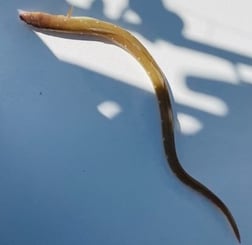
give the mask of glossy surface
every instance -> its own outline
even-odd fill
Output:
[[[20,14],[20,18],[27,23],[36,27],[56,32],[67,32],[81,35],[96,36],[104,38],[121,47],[133,55],[144,68],[151,80],[156,94],[160,112],[164,147],[167,158],[171,168],[178,178],[183,182],[209,199],[221,209],[226,216],[230,223],[239,242],[240,242],[240,235],[235,221],[227,207],[216,195],[203,185],[188,174],[182,167],[178,159],[176,151],[174,135],[174,120],[171,105],[170,92],[166,84],[165,77],[156,63],[149,53],[137,39],[125,30],[112,24],[95,19],[85,18],[75,18],[59,15],[51,15],[46,13],[36,12],[24,12]]]

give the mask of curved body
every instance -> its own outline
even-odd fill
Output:
[[[184,183],[203,195],[216,205],[225,215],[233,229],[238,241],[240,242],[240,234],[236,223],[231,213],[225,204],[210,190],[198,181],[189,175],[183,168],[179,161],[176,151],[174,132],[175,119],[173,115],[171,100],[170,90],[166,82],[166,79],[159,67],[145,47],[132,35],[127,31],[122,28],[110,23],[96,19],[85,17],[73,17],[61,15],[55,15],[39,12],[24,12],[20,14],[20,18],[28,24],[38,28],[55,32],[63,32],[81,35],[96,36],[103,38],[113,43],[122,48],[134,56],[146,71],[153,85],[159,106],[162,130],[163,142],[165,154],[170,167],[176,176]]]

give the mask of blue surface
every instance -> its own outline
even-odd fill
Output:
[[[179,182],[174,176],[169,168],[163,155],[158,108],[154,95],[85,69],[62,62],[55,58],[45,45],[27,28],[21,24],[17,16],[17,9],[34,9],[58,13],[64,13],[68,6],[61,1],[6,1],[0,19],[1,40],[0,45],[0,225],[0,245],[17,245],[114,244],[136,245],[169,244],[236,244],[235,238],[223,215],[205,199]],[[251,181],[252,97],[252,86],[246,83],[236,86],[229,83],[222,83],[188,74],[186,81],[188,87],[192,90],[214,95],[222,99],[228,104],[229,112],[224,118],[216,117],[183,105],[176,104],[177,110],[199,118],[204,124],[203,130],[192,136],[178,135],[178,149],[181,161],[188,171],[213,190],[224,200],[234,215],[240,228],[243,244],[252,244],[251,226],[252,214]],[[132,1],[132,6],[146,22],[136,30],[151,41],[161,38],[178,46],[216,56],[234,63],[238,62],[252,66],[252,58],[246,56],[184,39],[181,34],[183,22],[178,16],[162,8],[157,1],[148,1],[149,6],[142,8]],[[96,105],[105,100],[117,101],[123,109],[121,114],[113,120],[107,120],[98,113]],[[168,34],[158,27],[165,23],[161,16],[168,16],[164,20],[172,25],[174,35]],[[93,16],[101,15],[99,4],[88,11]],[[155,18],[148,22],[150,9]],[[76,10],[79,15],[86,11]],[[118,20],[119,24],[130,27]]]

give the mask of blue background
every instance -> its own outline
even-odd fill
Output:
[[[30,29],[21,24],[18,18],[17,9],[31,9],[57,13],[65,13],[68,7],[64,1],[40,1],[23,0],[1,2],[0,28],[1,32],[0,45],[0,245],[16,245],[119,244],[131,245],[172,244],[237,244],[232,231],[221,212],[207,200],[182,184],[174,176],[165,160],[160,131],[160,121],[155,95],[92,71],[59,61]],[[242,82],[238,87],[228,83],[218,83],[212,80],[188,74],[185,81],[189,89],[216,96],[225,101],[229,108],[229,114],[221,119],[178,103],[176,105],[177,111],[188,114],[200,119],[204,124],[204,128],[197,134],[190,136],[179,134],[177,139],[179,156],[183,165],[191,174],[209,187],[227,204],[237,221],[241,233],[243,244],[252,244],[251,226],[252,214],[251,146],[252,130],[252,84]],[[177,15],[164,9],[159,1],[144,1],[144,8],[140,1],[131,1],[131,7],[136,10],[143,20],[143,24],[135,28],[119,19],[114,22],[139,33],[152,42],[159,38],[177,46],[215,56],[234,64],[241,63],[252,66],[252,57],[205,44],[188,40],[182,36],[183,20]],[[107,99],[119,102],[124,112],[113,120],[106,120],[96,109],[96,105]],[[87,14],[104,19],[101,2],[97,1],[89,11],[76,9],[75,15]],[[159,27],[167,22],[167,32]]]

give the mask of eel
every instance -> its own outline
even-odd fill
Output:
[[[179,161],[176,150],[174,130],[175,124],[175,117],[173,113],[171,95],[171,91],[166,81],[166,78],[154,59],[141,42],[128,31],[114,24],[97,19],[88,17],[72,17],[72,8],[70,8],[67,15],[56,15],[43,12],[32,12],[24,11],[20,12],[19,16],[21,20],[39,30],[52,32],[52,34],[62,33],[68,33],[72,35],[78,35],[82,36],[100,38],[120,47],[132,55],[137,60],[147,73],[152,83],[156,96],[159,108],[161,123],[162,135],[164,150],[166,157],[166,159],[171,169],[180,181],[200,193],[212,202],[221,210],[228,220],[239,243],[241,242],[239,230],[234,218],[228,208],[220,198],[205,186],[186,172]]]

